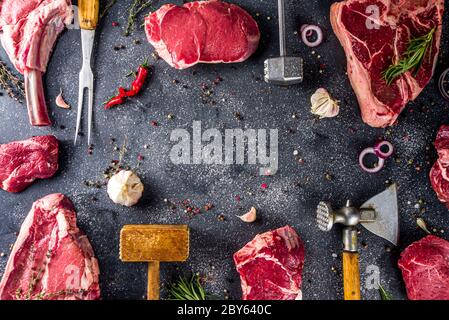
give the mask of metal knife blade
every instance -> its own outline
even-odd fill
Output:
[[[397,247],[399,236],[399,217],[398,213],[397,190],[396,184],[393,184],[384,191],[365,202],[361,207],[363,209],[374,209],[376,212],[376,218],[375,222],[361,223],[367,230],[387,240]]]

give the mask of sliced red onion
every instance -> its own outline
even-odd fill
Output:
[[[440,77],[439,82],[439,90],[443,97],[447,100],[449,100],[449,69],[448,69],[444,71]]]
[[[385,162],[385,159],[378,157],[378,156],[375,151],[374,148],[370,147],[365,149],[360,153],[359,160],[359,164],[362,169],[366,172],[371,173],[376,173],[380,171],[383,167]],[[377,166],[370,168],[366,167],[363,161],[366,155],[368,155],[369,154],[373,154],[377,156],[378,158]]]
[[[300,29],[301,33],[301,38],[304,43],[305,44],[310,47],[315,47],[321,44],[323,40],[323,34],[322,30],[319,26],[313,25],[302,25]],[[314,41],[309,41],[309,39],[308,38],[315,32],[316,34],[316,40]]]
[[[374,150],[376,154],[379,158],[386,159],[390,157],[393,154],[394,150],[393,146],[390,142],[386,141],[379,141],[381,142],[376,143],[374,147]],[[385,152],[381,150],[384,148],[387,147],[389,151]]]

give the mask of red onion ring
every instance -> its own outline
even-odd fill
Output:
[[[386,141],[381,141],[377,143],[376,143],[374,147],[374,151],[379,158],[386,159],[390,157],[393,154],[394,150],[393,146],[390,142]],[[388,147],[388,151],[387,152],[383,152],[382,149],[384,146]]]
[[[374,149],[375,148],[370,147],[365,149],[360,153],[359,158],[359,164],[362,169],[366,172],[371,173],[376,173],[380,171],[383,167],[385,163],[385,159],[378,157]],[[366,167],[363,161],[366,155],[368,155],[369,154],[373,154],[377,156],[378,158],[378,162],[376,167],[370,168]]]
[[[305,44],[309,47],[315,47],[319,45],[323,42],[323,34],[322,30],[319,26],[313,25],[309,25],[305,24],[300,27],[301,34],[301,38],[304,43]],[[315,31],[317,38],[315,41],[309,41],[308,39]]]
[[[447,100],[449,100],[449,69],[448,69],[444,71],[440,77],[439,82],[439,90],[443,97]]]

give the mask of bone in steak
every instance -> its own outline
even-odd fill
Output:
[[[0,4],[0,25],[2,45],[17,70],[25,76],[25,91],[30,123],[35,126],[46,126],[51,124],[46,105],[42,81],[42,76],[45,71],[55,42],[60,32],[64,29],[65,25],[71,23],[73,14],[70,0],[2,0]]]
[[[48,178],[54,175],[58,168],[58,141],[53,135],[35,137],[22,141],[17,141],[0,145],[0,187],[9,192],[20,192],[31,184],[37,179],[43,179]]]
[[[449,126],[443,124],[440,128],[435,141],[435,147],[437,150],[439,157],[431,169],[429,177],[430,177],[431,184],[438,197],[441,202],[445,203],[449,209],[449,171],[448,173],[449,165]]]
[[[331,5],[331,20],[332,26],[345,51],[347,59],[347,70],[350,81],[358,99],[362,115],[363,121],[373,127],[384,127],[394,124],[398,116],[408,102],[414,100],[421,92],[431,78],[437,61],[442,30],[442,18],[444,7],[444,0],[348,0]],[[388,68],[391,64],[400,61],[411,39],[427,34],[435,27],[433,42],[425,57],[423,64],[415,75],[415,69],[398,77],[389,87],[382,76],[382,72]]]
[[[147,37],[149,41],[155,48],[159,56],[172,66],[178,69],[184,69],[199,63],[230,63],[244,61],[254,53],[258,46],[260,35],[258,26],[254,19],[244,10],[238,6],[217,0],[188,2],[181,6],[170,4],[163,5],[160,9],[150,14],[145,20]]]
[[[304,247],[299,237],[293,228],[286,226],[281,228],[258,235],[241,249],[233,255],[237,270],[240,274],[243,296],[243,300],[289,300],[302,299],[301,282],[302,284],[302,272],[304,261]]]
[[[35,202],[22,226],[9,258],[0,286],[0,300],[25,299],[32,300],[37,299],[60,300],[92,300],[100,298],[99,279],[99,270],[98,263],[88,239],[77,227],[76,213],[70,200],[62,194],[51,194]]]
[[[433,235],[429,235],[407,247],[401,254],[398,264],[402,272],[406,287],[409,300],[449,300],[449,242]]]

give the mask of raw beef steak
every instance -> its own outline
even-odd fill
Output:
[[[2,44],[11,61],[19,72],[25,75],[25,91],[30,122],[35,126],[46,126],[51,124],[46,105],[42,81],[42,76],[45,71],[55,42],[59,34],[64,28],[66,24],[70,24],[73,18],[73,14],[70,0],[1,0],[0,5],[0,27]]]
[[[345,51],[347,58],[347,71],[353,88],[357,96],[361,110],[363,121],[374,127],[384,127],[394,124],[398,116],[408,102],[415,99],[431,79],[437,61],[442,30],[442,18],[444,7],[444,0],[348,0],[331,5],[331,20],[332,26]],[[431,50],[427,50],[422,66],[417,71],[407,72],[398,78],[389,86],[381,75],[392,63],[396,64],[402,59],[411,39],[428,34],[434,27],[435,29]]]
[[[18,141],[0,145],[0,187],[9,192],[20,192],[34,182],[34,180],[48,178],[54,175],[58,168],[58,141],[53,135],[43,136],[34,137],[30,139],[22,141]]]
[[[23,299],[32,300],[37,299],[54,300],[71,299],[91,300],[100,298],[98,263],[87,237],[78,229],[76,221],[76,213],[70,200],[62,194],[53,194],[36,201],[22,226],[9,258],[0,286],[0,300]]]
[[[302,272],[304,261],[304,247],[299,237],[293,228],[286,226],[281,228],[258,235],[241,249],[233,255],[237,270],[240,274],[243,296],[243,300],[289,300],[302,299],[301,282],[302,284]]]
[[[433,166],[430,172],[430,178],[431,184],[438,197],[441,202],[445,203],[449,209],[449,178],[448,174],[449,164],[449,126],[443,124],[440,128],[435,141],[435,147],[437,150],[439,157]]]
[[[412,300],[449,300],[449,242],[433,235],[429,235],[407,247],[401,254],[398,264],[401,270],[406,286],[408,298]]]
[[[182,7],[171,4],[166,4],[156,11],[147,16],[145,20],[147,37],[149,41],[155,48],[159,56],[172,66],[178,69],[184,69],[199,63],[230,63],[244,61],[254,53],[258,46],[260,35],[258,26],[254,19],[244,10],[238,6],[217,0],[197,1],[185,3]]]

